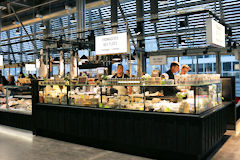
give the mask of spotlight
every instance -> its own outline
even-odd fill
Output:
[[[189,25],[188,21],[188,17],[186,15],[185,19],[182,19],[178,22],[180,23],[180,27],[187,27]]]
[[[230,47],[227,51],[227,53],[231,53],[232,52],[232,48]]]
[[[20,33],[20,31],[18,27],[16,30],[16,34],[19,35]]]
[[[233,48],[236,49],[237,48],[237,44],[236,40],[233,44]]]
[[[84,54],[80,59],[80,61],[84,62],[88,61],[88,59]]]
[[[42,22],[40,25],[40,29],[42,30],[46,29],[46,27]]]
[[[70,19],[71,24],[72,23],[76,23],[76,20],[74,15],[73,13]]]
[[[206,48],[203,52],[203,53],[205,56],[208,52],[208,48]]]
[[[183,56],[187,56],[187,51],[186,49],[183,53]]]
[[[182,38],[179,34],[179,36],[177,36],[178,42],[178,44],[180,44],[184,45],[185,44],[185,40],[182,40]]]

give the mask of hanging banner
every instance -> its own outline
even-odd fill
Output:
[[[207,41],[206,43],[216,47],[224,47],[226,46],[225,41],[225,26],[222,25],[211,18],[208,18],[206,21],[206,41]]]
[[[34,64],[25,64],[25,71],[36,71],[36,65]]]
[[[108,55],[117,54],[130,53],[130,43],[129,38],[127,32],[123,33],[113,34],[110,35],[98,36],[95,38],[95,43],[96,55]]]
[[[167,56],[165,55],[162,55],[158,56],[150,56],[149,60],[150,58],[150,65],[163,65],[167,64]]]

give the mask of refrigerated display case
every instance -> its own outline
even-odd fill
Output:
[[[32,130],[32,96],[31,85],[27,85],[23,86],[3,86],[1,87],[0,98],[0,124],[6,125],[23,129]]]

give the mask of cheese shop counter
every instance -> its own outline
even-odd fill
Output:
[[[181,157],[185,159],[204,159],[221,141],[226,130],[226,111],[230,103],[226,102],[222,102],[221,89],[221,83],[217,76],[195,83],[191,82],[179,84],[172,84],[167,82],[163,84],[152,79],[152,84],[149,80],[139,79],[121,79],[121,82],[117,80],[107,80],[100,82],[91,80],[91,83],[76,80],[75,83],[63,81],[33,81],[33,132],[36,135],[55,138],[81,144],[133,154],[154,158],[168,158],[172,159]],[[164,88],[169,87],[177,87],[180,86],[183,90],[174,96],[165,95]],[[124,95],[118,94],[114,86],[118,85],[127,88],[131,88],[131,91]],[[160,87],[158,91],[151,92],[145,87]]]

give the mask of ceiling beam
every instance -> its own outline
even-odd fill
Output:
[[[76,7],[75,7],[70,10],[64,10],[52,13],[47,15],[43,15],[42,18],[35,18],[21,22],[24,24],[22,25],[27,25],[39,22],[46,20],[47,20],[60,17],[71,14],[76,12]],[[104,6],[110,5],[110,4],[109,0],[107,3],[105,0],[102,0],[98,1],[86,4],[86,10],[89,9],[98,8]],[[2,31],[10,30],[19,27],[21,27],[21,24],[15,24],[11,25],[2,27]],[[126,2],[130,0],[128,0],[120,0],[120,2]],[[22,13],[19,11],[16,12],[17,16],[18,15]],[[9,16],[4,16],[1,18],[5,18]],[[52,1],[56,1],[58,0],[54,0]],[[14,12],[13,15],[15,15]]]

